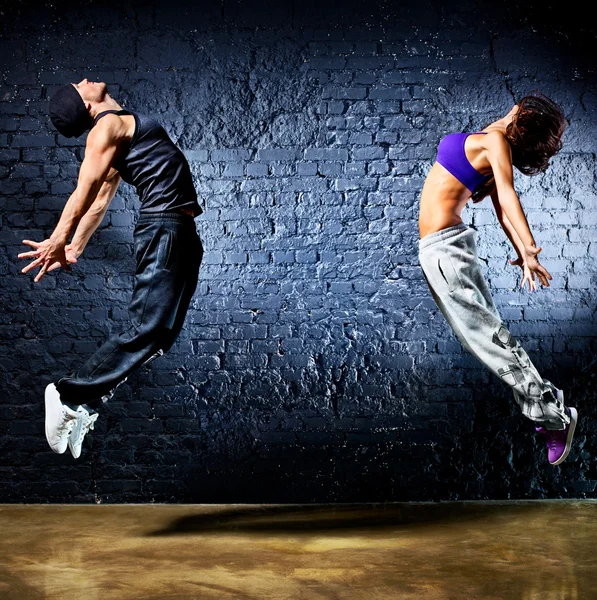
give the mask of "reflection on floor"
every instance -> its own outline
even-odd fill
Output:
[[[597,597],[597,502],[590,500],[476,502],[338,505],[0,505],[0,597],[4,600],[151,600],[192,599],[311,600],[325,599],[378,600],[590,600]]]

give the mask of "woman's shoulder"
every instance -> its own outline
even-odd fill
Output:
[[[485,133],[480,140],[480,142],[487,150],[501,151],[509,149],[509,144],[507,139],[505,135],[502,131],[495,129],[485,130],[479,133]]]

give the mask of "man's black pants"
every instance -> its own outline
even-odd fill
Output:
[[[181,330],[191,300],[196,288],[203,249],[192,217],[183,213],[164,212],[160,213],[143,213],[139,216],[134,235],[136,266],[134,289],[129,307],[131,326],[121,333],[114,335],[94,353],[78,371],[62,378],[55,384],[63,402],[73,405],[85,404],[95,409],[138,367],[165,352],[171,347]]]

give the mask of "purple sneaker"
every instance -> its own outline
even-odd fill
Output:
[[[570,423],[564,430],[549,430],[543,427],[536,427],[536,431],[544,436],[548,450],[548,460],[553,465],[559,465],[566,459],[569,453],[574,433],[578,418],[578,414],[576,409],[571,407],[566,408],[570,416]]]

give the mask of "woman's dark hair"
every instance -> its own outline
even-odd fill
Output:
[[[520,99],[517,112],[506,129],[506,136],[512,151],[512,164],[522,173],[528,175],[534,175],[545,171],[549,164],[549,159],[561,149],[562,145],[561,138],[567,126],[567,121],[560,107],[552,100],[540,92],[534,91]],[[492,176],[488,181],[477,190],[472,198],[474,202],[480,201],[494,190],[496,184]]]

